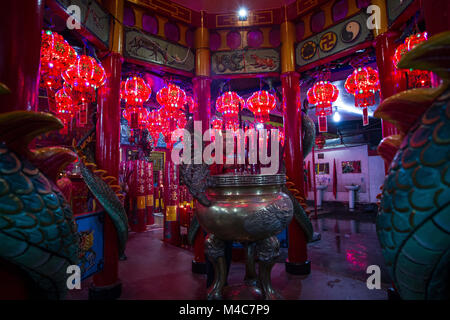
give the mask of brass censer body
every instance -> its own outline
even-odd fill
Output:
[[[205,241],[205,252],[214,267],[215,277],[213,283],[208,289],[208,299],[222,299],[224,287],[227,279],[226,264],[224,255],[225,241],[234,241],[241,242],[246,249],[247,257],[245,283],[255,287],[265,299],[276,299],[281,297],[273,288],[271,282],[271,271],[276,259],[279,255],[280,248],[279,239],[275,236],[288,226],[293,216],[293,204],[289,196],[282,191],[282,186],[286,184],[285,174],[265,175],[259,175],[218,175],[210,177],[212,181],[211,186],[206,191],[206,195],[211,203],[210,207],[198,203],[197,214],[198,223],[209,233]],[[259,262],[259,271],[257,275],[255,265],[255,256]]]

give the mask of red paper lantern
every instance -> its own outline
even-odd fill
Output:
[[[102,66],[96,62],[94,58],[85,55],[81,55],[62,75],[66,85],[70,88],[72,97],[75,103],[88,103],[95,100],[96,89],[105,84],[106,80],[106,75]]]
[[[375,104],[375,93],[380,89],[378,72],[370,67],[359,67],[348,77],[345,83],[345,88],[347,92],[355,96],[355,106],[363,108],[363,124],[364,126],[369,124],[368,113],[367,107]]]
[[[254,113],[256,122],[263,123],[269,122],[269,117],[270,111],[274,109],[276,105],[276,100],[275,96],[266,91],[258,91],[253,94],[247,99],[246,104],[247,108]]]
[[[121,98],[125,101],[126,107],[123,113],[124,118],[127,120],[131,129],[137,129],[142,128],[147,125],[148,117],[148,111],[143,107],[143,103],[149,99],[151,95],[151,89],[143,79],[134,75],[133,77],[128,77],[127,80],[121,82]]]
[[[56,108],[56,116],[63,122],[64,126],[63,132],[67,134],[68,125],[71,121],[74,115],[74,109],[73,105],[74,105],[73,101],[70,95],[64,87],[56,92],[55,96]]]
[[[66,42],[62,36],[57,33],[47,30],[49,31],[42,31],[41,41],[42,40],[40,56],[40,78],[41,84],[51,90],[61,88],[62,84],[62,80],[61,73],[64,71],[77,60],[77,54],[73,48]]]
[[[211,123],[212,129],[216,130],[220,130],[221,131],[223,127],[223,120],[220,118],[218,118],[216,117],[212,119]]]
[[[319,81],[314,84],[313,87],[308,90],[307,95],[308,102],[316,106],[316,111],[315,113],[318,118],[319,128],[319,132],[327,132],[327,121],[326,117],[332,114],[332,102],[334,102],[338,99],[339,92],[338,88],[330,82],[326,81]]]
[[[121,82],[121,99],[124,100],[127,107],[130,106],[142,107],[144,103],[150,98],[152,90],[147,84],[144,79],[136,76],[132,76],[134,77],[129,77],[124,81]]]
[[[186,95],[184,91],[179,87],[170,83],[168,86],[161,89],[157,94],[157,100],[160,105],[167,110],[171,112],[177,109],[182,109],[186,102]]]
[[[223,117],[223,121],[225,122],[225,130],[235,130],[239,128],[238,121],[239,121],[238,116],[240,108],[244,106],[244,101],[238,94],[234,92],[228,91],[221,95],[216,101],[216,107],[217,111],[221,112]]]
[[[419,44],[423,42],[427,41],[427,33],[425,32],[409,36],[405,39],[404,43],[398,46],[393,57],[394,63],[396,67],[404,55],[415,47]],[[408,82],[409,86],[414,88],[427,87],[431,87],[431,76],[430,72],[421,70],[404,70],[408,76]]]
[[[161,116],[159,112],[155,110],[150,112],[149,111],[147,128],[149,132],[149,133],[152,137],[155,148],[158,142],[160,133],[161,133],[163,124]]]
[[[319,149],[323,149],[324,145],[325,145],[326,141],[323,135],[319,134],[315,139],[315,143],[318,148]]]

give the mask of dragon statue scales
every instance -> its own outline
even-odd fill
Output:
[[[391,278],[397,291],[402,299],[450,299],[450,133],[450,31],[434,36],[405,55],[398,66],[402,69],[415,69],[432,71],[444,81],[438,88],[415,89],[400,93],[385,100],[375,112],[375,116],[392,123],[398,128],[399,134],[383,139],[378,148],[379,152],[390,166],[382,190],[379,212],[377,219],[377,233]]]
[[[67,291],[67,266],[78,264],[83,258],[82,236],[78,232],[71,208],[55,183],[58,173],[66,166],[77,158],[76,154],[67,148],[54,147],[31,150],[27,146],[37,136],[63,127],[62,122],[51,114],[23,111],[17,111],[0,114],[0,274],[2,278],[2,288],[0,296],[11,299],[43,298],[62,299]],[[103,177],[104,172],[94,172],[83,162],[82,173],[86,183],[111,218],[117,231],[119,246],[119,254],[123,254],[127,237],[127,218],[122,205],[114,192],[111,177]],[[81,152],[79,158],[86,158]]]

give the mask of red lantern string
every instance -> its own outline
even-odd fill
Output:
[[[375,93],[380,89],[378,72],[370,67],[359,67],[348,77],[345,83],[345,88],[347,92],[355,96],[355,106],[358,107],[363,108],[363,125],[367,125],[369,124],[367,107],[375,104]]]
[[[239,119],[238,117],[240,106],[243,107],[244,105],[244,101],[238,94],[234,92],[228,91],[221,95],[216,101],[216,107],[217,111],[221,112],[223,117],[223,121],[225,122],[225,126],[226,130],[237,130],[239,127]]]
[[[55,32],[49,31],[42,31],[41,41],[42,40],[40,56],[40,81],[42,85],[51,90],[55,90],[62,87],[62,79],[61,74],[71,65],[77,61],[77,54],[73,48],[67,43],[62,36]]]
[[[131,130],[137,129],[141,129],[146,126],[149,120],[148,117],[149,113],[143,106],[144,102],[145,102],[150,98],[151,94],[151,89],[147,84],[144,79],[136,76],[132,76],[121,82],[121,97],[125,102],[126,107],[123,113],[124,118],[128,121],[129,126]]]
[[[419,44],[423,42],[427,41],[427,33],[425,32],[409,36],[405,39],[404,43],[398,46],[393,57],[393,61],[395,66],[397,66],[403,56]],[[431,73],[427,71],[409,69],[411,70],[403,70],[408,74],[408,79],[409,87],[416,88],[427,87],[431,87]]]
[[[308,90],[307,95],[308,102],[316,106],[316,111],[315,113],[318,118],[319,128],[319,132],[327,132],[327,121],[326,117],[332,114],[332,102],[334,102],[338,99],[339,92],[338,88],[330,82],[326,81],[319,81],[314,84],[313,87]]]
[[[95,58],[83,55],[77,59],[75,63],[70,66],[62,75],[66,85],[70,88],[72,97],[75,103],[86,103],[93,102],[95,98],[96,89],[105,84],[106,80],[106,75],[102,66],[96,62]]]
[[[270,112],[275,108],[276,104],[276,100],[275,96],[266,91],[258,91],[253,94],[247,99],[246,104],[247,108],[254,113],[256,122],[263,123],[269,122],[270,118],[269,117]]]

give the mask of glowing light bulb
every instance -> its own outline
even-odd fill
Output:
[[[245,21],[247,20],[248,12],[246,8],[240,8],[238,12],[238,16],[240,21]]]
[[[339,122],[341,119],[341,117],[338,111],[336,111],[333,116],[333,121],[335,122]]]

